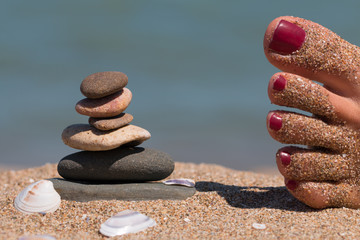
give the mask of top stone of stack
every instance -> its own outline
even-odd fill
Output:
[[[101,98],[112,94],[121,90],[126,86],[128,82],[128,78],[125,74],[121,72],[111,71],[105,72],[98,72],[90,75],[85,78],[82,82],[80,88],[82,94],[88,98],[95,99]]]

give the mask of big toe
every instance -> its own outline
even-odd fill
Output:
[[[324,27],[311,21],[294,17],[285,16],[277,18],[270,23],[266,31],[264,38],[264,47],[265,55],[272,64],[283,71],[293,73],[324,83],[326,87],[342,95],[351,96],[357,96],[360,91],[360,85],[358,84],[360,77],[359,71],[360,63],[359,59],[360,51],[358,47],[347,42],[336,34]]]

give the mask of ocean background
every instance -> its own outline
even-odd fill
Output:
[[[267,95],[267,87],[270,77],[278,70],[269,64],[264,56],[262,43],[264,31],[273,18],[284,15],[293,15],[313,20],[331,29],[356,45],[360,45],[360,1],[288,1],[192,0],[131,0],[97,1],[93,0],[61,1],[13,1],[0,2],[0,165],[12,168],[41,166],[46,163],[57,163],[62,157],[77,151],[63,144],[61,137],[62,130],[68,125],[76,123],[87,123],[87,117],[77,114],[74,108],[76,102],[83,98],[79,89],[81,81],[89,74],[102,71],[122,71],[130,77],[128,87],[133,93],[132,102],[126,111],[134,116],[134,124],[151,131],[152,137],[141,146],[155,148],[169,153],[176,162],[213,163],[236,169],[257,171],[275,167],[275,153],[282,145],[274,141],[267,133],[265,119],[268,111],[280,108],[270,104]]]

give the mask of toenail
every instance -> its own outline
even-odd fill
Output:
[[[291,157],[289,153],[285,152],[280,152],[280,159],[282,163],[284,166],[288,166],[289,165],[291,161]]]
[[[282,117],[279,115],[275,113],[273,113],[270,118],[269,121],[269,125],[270,129],[277,131],[281,129],[282,125]]]
[[[281,75],[280,75],[274,80],[273,85],[273,89],[279,91],[283,91],[281,90],[285,89],[286,83],[286,79]]]
[[[286,187],[290,190],[295,190],[298,184],[297,183],[295,180],[288,180],[286,183]]]
[[[304,43],[305,37],[306,34],[304,30],[298,26],[294,24],[284,20],[281,20],[276,28],[274,32],[273,37],[269,45],[269,48],[277,52],[284,54],[290,54],[300,49],[303,43]]]

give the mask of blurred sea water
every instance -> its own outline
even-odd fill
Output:
[[[299,2],[287,1],[265,1],[165,0],[73,1],[4,1],[0,3],[1,34],[0,39],[0,131],[0,165],[30,167],[57,162],[66,155],[77,151],[64,145],[61,140],[61,132],[67,126],[74,123],[87,123],[87,117],[77,114],[74,109],[76,102],[83,98],[79,90],[82,79],[92,73],[102,71],[122,71],[130,77],[128,87],[133,93],[133,100],[126,111],[134,116],[133,124],[146,128],[152,133],[152,138],[142,145],[158,149],[171,154],[176,162],[214,163],[240,170],[255,170],[260,168],[275,167],[275,153],[282,145],[269,138],[264,121],[268,111],[279,107],[271,105],[267,97],[267,85],[270,78],[277,70],[268,63],[263,53],[262,40],[266,28],[272,19],[282,15],[292,15],[310,19],[332,29],[354,44],[360,44],[359,13],[360,1],[337,1],[317,2],[308,0]]]

